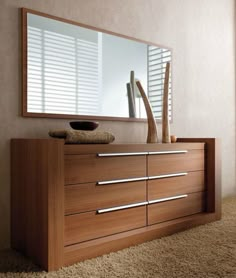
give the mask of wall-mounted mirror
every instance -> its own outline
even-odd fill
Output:
[[[138,121],[146,118],[143,102],[138,93],[135,94],[135,118],[130,116],[126,83],[130,81],[130,72],[134,70],[135,78],[140,80],[151,103],[155,118],[161,119],[162,99],[166,61],[171,61],[171,50],[163,47],[123,36],[59,18],[22,8],[23,31],[23,115],[33,117],[81,118],[92,119],[121,120],[134,120]],[[169,85],[170,95],[170,116],[171,114],[171,80]]]

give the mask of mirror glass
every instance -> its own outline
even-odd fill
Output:
[[[106,117],[113,119],[139,119],[146,118],[146,114],[142,99],[139,94],[137,88],[134,88],[135,112],[131,113],[129,107],[129,99],[126,85],[130,80],[131,71],[133,71],[134,78],[140,80],[152,106],[155,118],[160,119],[162,111],[162,96],[164,84],[164,75],[166,62],[171,60],[171,50],[139,41],[126,38],[99,30],[84,27],[78,24],[72,24],[45,16],[27,12],[25,16],[27,20],[26,38],[27,44],[26,71],[23,75],[27,77],[25,89],[26,98],[23,98],[26,115],[35,116],[39,115],[61,117],[65,115],[70,118],[83,116],[95,118]],[[170,116],[171,114],[171,76],[170,78],[169,88],[170,92]]]

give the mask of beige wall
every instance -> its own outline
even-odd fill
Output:
[[[9,219],[10,211],[9,207],[10,189],[10,157],[9,139],[15,137],[46,137],[48,129],[65,127],[69,124],[67,120],[21,118],[20,113],[20,99],[21,89],[20,66],[20,22],[19,7],[25,7],[84,23],[127,35],[168,46],[173,48],[174,121],[171,127],[173,133],[180,137],[222,137],[222,157],[223,167],[222,171],[223,191],[224,196],[236,193],[235,182],[235,54],[234,35],[235,31],[234,14],[235,9],[233,0],[99,0],[43,0],[39,1],[29,0],[0,0],[0,123],[1,128],[0,145],[0,249],[9,246]],[[146,135],[146,124],[124,124],[117,122],[103,122],[100,126],[113,132],[117,138],[117,142],[144,142]]]

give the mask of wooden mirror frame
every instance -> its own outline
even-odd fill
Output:
[[[74,21],[47,14],[26,8],[21,8],[21,15],[22,25],[21,23],[22,33],[22,116],[25,117],[48,118],[66,119],[91,120],[115,121],[134,122],[145,122],[148,120],[145,118],[139,118],[121,117],[107,116],[85,115],[58,114],[47,113],[29,112],[27,110],[27,91],[28,93],[27,86],[27,13],[29,13],[47,18],[52,19],[71,24],[96,31],[101,32],[112,35],[131,40],[163,48],[168,49],[172,52],[172,49],[168,47],[156,44],[146,41],[124,35],[119,34],[114,32],[98,28]],[[172,98],[171,107],[171,112],[173,107],[173,100]],[[155,121],[160,121],[159,119]]]

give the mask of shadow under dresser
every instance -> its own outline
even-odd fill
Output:
[[[23,253],[46,270],[50,271],[85,259],[90,258],[114,251],[196,226],[220,219],[221,215],[221,184],[220,152],[219,141],[214,138],[183,138],[172,144],[113,144],[65,145],[63,140],[57,139],[11,139],[11,247]]]

